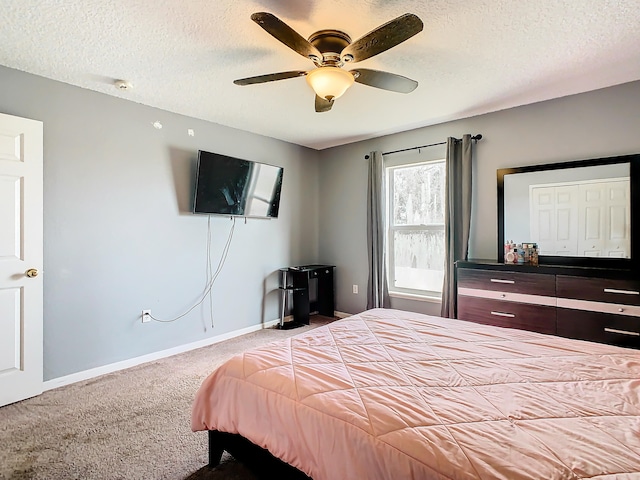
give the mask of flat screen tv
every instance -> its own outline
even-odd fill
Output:
[[[198,155],[196,183],[193,213],[233,216],[277,218],[278,215],[284,168],[203,151],[199,151]]]

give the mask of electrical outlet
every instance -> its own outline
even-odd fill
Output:
[[[352,288],[352,290],[354,294],[358,294],[358,285],[354,284]]]
[[[142,310],[142,323],[147,323],[151,321],[151,316],[150,318],[151,312],[151,310]]]

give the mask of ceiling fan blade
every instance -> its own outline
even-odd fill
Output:
[[[328,100],[317,95],[316,94],[315,101],[315,111],[319,113],[330,111],[333,105],[334,101],[334,99]]]
[[[258,12],[251,15],[251,19],[259,25],[275,38],[287,46],[301,55],[314,61],[321,61],[323,57],[320,51],[307,40],[286,24],[272,14],[264,12]]]
[[[341,56],[342,60],[346,62],[350,61],[355,62],[361,61],[383,52],[405,41],[423,30],[423,24],[419,17],[413,14],[407,13],[382,25],[349,45],[342,51]]]
[[[355,69],[351,71],[355,78],[355,82],[382,89],[400,93],[409,93],[416,89],[418,82],[409,78],[399,75],[387,72],[368,69]]]
[[[282,72],[262,75],[240,79],[234,80],[234,84],[242,86],[269,82],[304,76],[308,73],[305,71],[290,71],[288,72]]]

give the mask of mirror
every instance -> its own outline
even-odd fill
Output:
[[[515,243],[537,243],[539,251],[540,264],[628,268],[637,261],[639,236],[634,218],[640,213],[640,208],[634,213],[633,205],[638,205],[638,167],[640,155],[622,156],[498,170],[498,262],[504,262],[504,244],[508,241]]]

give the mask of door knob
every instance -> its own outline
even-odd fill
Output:
[[[26,276],[30,278],[34,278],[38,276],[39,273],[37,269],[31,268],[32,269],[28,269],[25,273]]]

